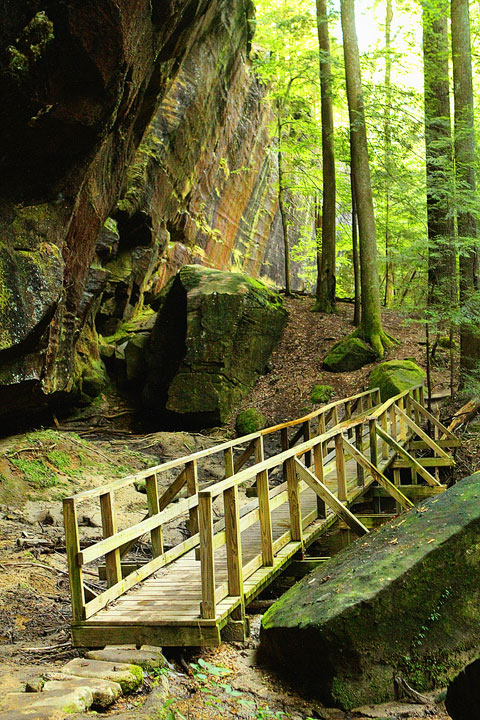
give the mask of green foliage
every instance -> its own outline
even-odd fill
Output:
[[[60,482],[55,473],[47,466],[43,460],[38,459],[14,458],[11,459],[11,463],[24,474],[26,481],[33,486],[40,489],[54,487],[60,484]]]
[[[311,393],[310,398],[310,402],[313,404],[327,403],[331,398],[334,394],[334,389],[331,385],[326,385],[318,384],[313,387]]]

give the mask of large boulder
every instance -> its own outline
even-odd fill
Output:
[[[373,370],[370,376],[369,387],[374,388],[378,387],[380,390],[382,402],[410,388],[423,383],[426,376],[424,370],[411,360],[392,360],[380,364]]]
[[[480,592],[480,473],[463,480],[445,492],[354,543],[298,583],[268,610],[262,621],[261,642],[269,657],[288,672],[310,682],[315,693],[323,702],[347,709],[364,704],[379,703],[394,698],[396,678],[401,678],[419,692],[445,686],[467,663],[479,656],[480,632],[479,614]]]
[[[143,394],[143,404],[153,414],[162,416],[164,421],[184,427],[205,427],[225,422],[234,405],[252,386],[259,375],[264,372],[268,358],[285,325],[287,317],[281,298],[262,283],[244,275],[220,271],[200,266],[184,266],[166,287],[160,299],[158,314],[147,353],[148,374]]]
[[[369,345],[359,338],[350,336],[341,340],[332,346],[324,359],[323,364],[324,368],[332,372],[347,372],[356,370],[372,362],[376,359],[375,353]]]

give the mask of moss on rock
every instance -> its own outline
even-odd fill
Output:
[[[358,338],[350,336],[339,341],[331,348],[324,359],[323,364],[324,368],[332,372],[346,372],[358,369],[374,361],[376,357],[374,350],[366,343],[362,340]]]
[[[477,655],[480,638],[478,611],[480,596],[480,473],[459,482],[443,494],[435,497],[351,545],[297,584],[269,609],[262,619],[261,643],[268,656],[290,673],[309,680],[315,693],[322,701],[348,709],[361,704],[379,703],[395,698],[395,675],[399,675],[420,692],[443,686]]]
[[[204,427],[226,422],[234,406],[250,388],[264,370],[270,354],[286,323],[287,315],[281,297],[259,281],[244,275],[216,270],[200,266],[184,266],[165,288],[159,300],[159,308],[147,355],[149,370],[143,396],[145,407],[171,424],[186,427]]]
[[[310,399],[311,404],[318,404],[327,403],[331,398],[335,392],[333,387],[329,385],[318,384],[313,387],[311,392]]]
[[[426,376],[425,372],[416,363],[411,360],[392,360],[380,364],[371,372],[369,383],[369,388],[380,388],[382,402],[410,388],[423,383]]]
[[[250,408],[243,411],[237,415],[235,426],[238,436],[241,436],[256,432],[263,429],[266,424],[266,417],[255,408]]]

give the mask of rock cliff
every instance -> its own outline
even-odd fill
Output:
[[[281,282],[282,254],[276,190],[276,168],[268,133],[270,110],[264,101],[265,91],[249,70],[248,54],[253,14],[251,0],[106,0],[100,4],[84,0],[44,1],[22,0],[17,3],[0,3],[0,131],[3,140],[0,152],[0,419],[79,395],[98,393],[104,369],[98,353],[97,330],[108,335],[141,311],[161,289],[168,278],[187,261],[225,269],[235,268]]]

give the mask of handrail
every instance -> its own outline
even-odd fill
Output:
[[[386,432],[390,420],[390,432],[394,438],[393,449],[408,440],[406,426],[415,427],[419,412],[423,411],[423,386],[417,385],[380,404],[362,411],[358,416],[352,417],[352,404],[365,396],[378,397],[379,391],[375,389],[327,405],[302,418],[275,426],[159,465],[64,500],[65,530],[74,623],[90,617],[143,579],[194,548],[199,547],[202,572],[202,618],[211,619],[215,617],[216,602],[222,597],[243,595],[243,573],[247,576],[263,565],[272,565],[275,552],[291,540],[301,542],[304,523],[300,506],[300,492],[313,482],[315,491],[328,503],[328,492],[322,484],[325,473],[336,466],[338,489],[336,504],[337,511],[347,499],[346,458],[353,458],[358,463],[357,484],[362,486],[365,472],[373,476],[367,468],[377,466],[377,453],[381,452],[384,459],[394,456],[387,446],[391,439]],[[333,412],[340,404],[345,404],[345,418],[339,422],[337,412],[333,418],[334,427],[321,431],[325,424],[320,422],[315,434],[309,432],[304,441],[293,447],[285,447],[280,453],[265,459],[262,438],[270,433],[307,422],[311,418]],[[116,531],[114,492],[140,478],[146,478],[149,516],[124,530]],[[100,497],[104,538],[81,551],[76,513],[76,502]],[[162,508],[158,496],[157,474],[183,465],[190,496],[172,506]],[[151,532],[154,558],[122,580],[119,551],[127,544],[135,541]],[[199,490],[196,474],[196,460],[217,452],[225,452],[225,479]],[[108,588],[86,603],[81,567],[102,557],[106,558]],[[261,528],[262,555],[247,563],[242,572],[240,532],[259,520]],[[190,537],[167,551],[163,550],[162,525],[186,513],[190,516]],[[258,506],[240,517],[237,486],[256,478],[259,502]],[[272,536],[271,511],[287,500],[290,506],[290,529],[274,542]],[[214,552],[221,546],[226,546],[228,558],[228,583],[215,586]],[[255,454],[255,464],[240,471],[235,470],[233,448],[249,441]],[[212,504],[221,494],[223,498],[226,519],[223,527],[214,531]],[[285,483],[271,491],[268,484],[268,472],[277,467],[283,467]],[[311,475],[297,474],[297,459],[303,456],[304,467],[312,467]],[[349,452],[349,444],[344,442],[344,436],[355,434],[356,453]],[[370,459],[365,458],[364,426],[369,436]],[[416,462],[417,471],[436,483],[435,479]],[[334,438],[335,442],[334,461],[326,449]],[[310,522],[321,516],[312,512],[308,516]],[[381,440],[379,451],[377,447],[377,434]],[[316,512],[321,513],[321,501]],[[384,484],[390,482],[382,476]]]
[[[78,502],[93,499],[107,492],[119,490],[138,481],[157,473],[165,472],[172,469],[180,467],[186,463],[196,461],[214,454],[220,453],[252,441],[280,430],[302,424],[314,418],[327,413],[334,408],[346,403],[354,401],[363,397],[378,394],[378,388],[374,388],[352,396],[330,403],[300,418],[275,425],[256,432],[227,441],[182,457],[171,460],[110,482],[103,486],[83,491],[70,497]]]

